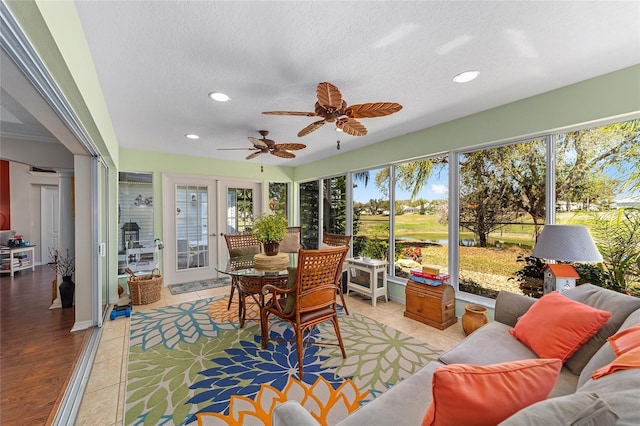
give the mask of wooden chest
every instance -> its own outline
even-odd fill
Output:
[[[445,284],[434,286],[419,283],[409,280],[406,287],[406,309],[403,316],[413,319],[442,330],[456,323],[457,319],[455,315],[455,293],[452,286]]]

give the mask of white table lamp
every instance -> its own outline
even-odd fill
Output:
[[[534,248],[532,255],[534,257],[564,262],[597,263],[603,260],[586,226],[580,225],[545,225]],[[554,275],[561,269],[554,271],[553,268],[545,267],[544,282],[544,294],[554,290],[560,292],[575,286],[575,278],[579,276],[573,267],[564,264],[562,269],[564,277]]]

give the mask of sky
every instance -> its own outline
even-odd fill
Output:
[[[434,173],[420,193],[416,198],[423,198],[427,200],[446,199],[448,192],[448,173]],[[375,184],[375,178],[376,174],[380,169],[370,171],[370,175],[368,185],[364,188],[364,183],[360,181],[356,182],[357,188],[355,188],[353,194],[355,202],[366,203],[372,199],[377,199],[381,198],[381,194]],[[396,189],[395,200],[409,200],[411,195],[409,191],[404,191]]]

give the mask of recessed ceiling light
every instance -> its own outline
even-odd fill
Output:
[[[192,139],[194,140],[199,139],[199,135],[195,134],[187,134],[185,135],[188,139]]]
[[[220,92],[211,92],[210,94],[209,92],[209,97],[214,100],[220,102],[225,102],[231,99],[230,98],[228,95]]]
[[[453,78],[453,81],[457,83],[465,83],[473,80],[479,76],[480,72],[476,70],[472,70],[474,71],[466,71],[461,73],[457,75]]]

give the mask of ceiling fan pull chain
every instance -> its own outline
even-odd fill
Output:
[[[340,150],[340,140],[337,140],[337,150]]]

